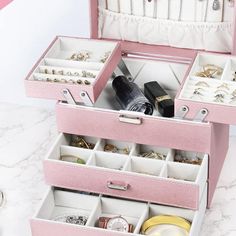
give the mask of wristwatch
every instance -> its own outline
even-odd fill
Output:
[[[127,232],[132,233],[133,231],[134,226],[133,225],[128,223],[127,220],[120,216],[118,216],[116,217],[111,218],[105,217],[100,217],[98,221],[98,227],[101,228],[116,231],[123,232]]]

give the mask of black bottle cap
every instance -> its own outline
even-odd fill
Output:
[[[116,93],[124,91],[131,91],[132,89],[130,85],[130,83],[128,79],[124,76],[122,75],[118,75],[120,76],[116,76],[113,81],[112,84],[112,86]]]
[[[174,115],[174,102],[166,92],[156,81],[152,81],[144,84],[144,93],[145,95],[149,100],[158,110],[160,114],[164,117],[173,117]]]

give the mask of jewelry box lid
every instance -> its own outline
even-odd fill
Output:
[[[90,0],[91,34],[92,38],[108,39],[121,41],[123,51],[135,48],[136,50],[140,50],[147,45],[152,45],[166,51],[171,51],[175,48],[188,49],[192,49],[196,50],[236,54],[236,40],[234,40],[236,36],[236,5],[233,0],[165,0]]]

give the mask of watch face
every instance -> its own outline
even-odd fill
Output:
[[[124,232],[129,232],[129,225],[128,223],[124,218],[120,217],[116,217],[111,219],[110,219],[107,224],[107,229],[110,230]]]

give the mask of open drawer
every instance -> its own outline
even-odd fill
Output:
[[[208,156],[200,153],[193,153],[152,146],[108,140],[64,134],[60,134],[44,162],[44,169],[46,181],[50,185],[89,192],[101,193],[107,195],[152,202],[193,209],[198,209],[200,200],[208,177]],[[187,164],[184,158],[188,158],[191,162]],[[182,159],[185,163],[181,163]]]
[[[112,198],[99,195],[97,196],[93,194],[91,195],[83,193],[84,194],[51,188],[47,193],[35,217],[31,221],[32,236],[46,236],[51,235],[66,236],[89,235],[94,235],[98,236],[109,235],[119,236],[124,235],[142,235],[141,230],[145,221],[155,216],[167,215],[180,217],[190,222],[191,226],[188,236],[196,236],[200,235],[200,230],[204,217],[206,208],[207,196],[207,187],[205,187],[204,193],[200,203],[200,206],[198,211],[183,209],[160,205],[152,204],[145,202],[139,202]],[[109,229],[98,228],[98,222],[100,217],[106,217],[111,218],[118,217],[122,217],[126,223],[132,226],[130,233],[121,232]],[[79,222],[73,222],[73,219],[83,219]],[[117,223],[113,221],[113,227]]]
[[[180,149],[184,147],[187,150],[209,153],[211,135],[212,131],[212,124],[190,121],[185,121],[180,119],[166,118],[161,117],[161,116],[156,108],[152,116],[137,112],[122,110],[115,97],[115,93],[112,87],[112,79],[109,79],[102,92],[93,107],[88,106],[79,103],[75,105],[62,102],[58,102],[56,109],[57,125],[60,132],[99,137],[126,141],[130,141],[136,143],[143,143],[149,145],[155,145],[158,139],[158,144],[165,147]],[[124,62],[134,78],[134,81],[143,91],[144,83],[151,81],[157,81],[168,93],[173,99],[180,88],[181,79],[183,78],[189,65],[178,63],[136,58],[130,57],[123,57]],[[115,71],[117,74],[121,73],[118,67]]]
[[[66,37],[57,37],[52,43],[34,67],[28,76],[25,81],[26,92],[27,96],[41,98],[59,100],[66,100],[64,92],[65,89],[69,90],[74,99],[78,102],[82,102],[81,93],[86,93],[90,99],[91,103],[95,102],[105,84],[115,68],[121,57],[121,53],[120,44],[116,42]]]
[[[203,109],[207,112],[205,120],[211,122],[227,124],[236,124],[236,56],[222,55],[210,53],[199,53],[197,56],[189,73],[185,80],[176,100],[176,110],[180,110],[182,106],[187,107],[188,111],[185,118],[192,119]]]

